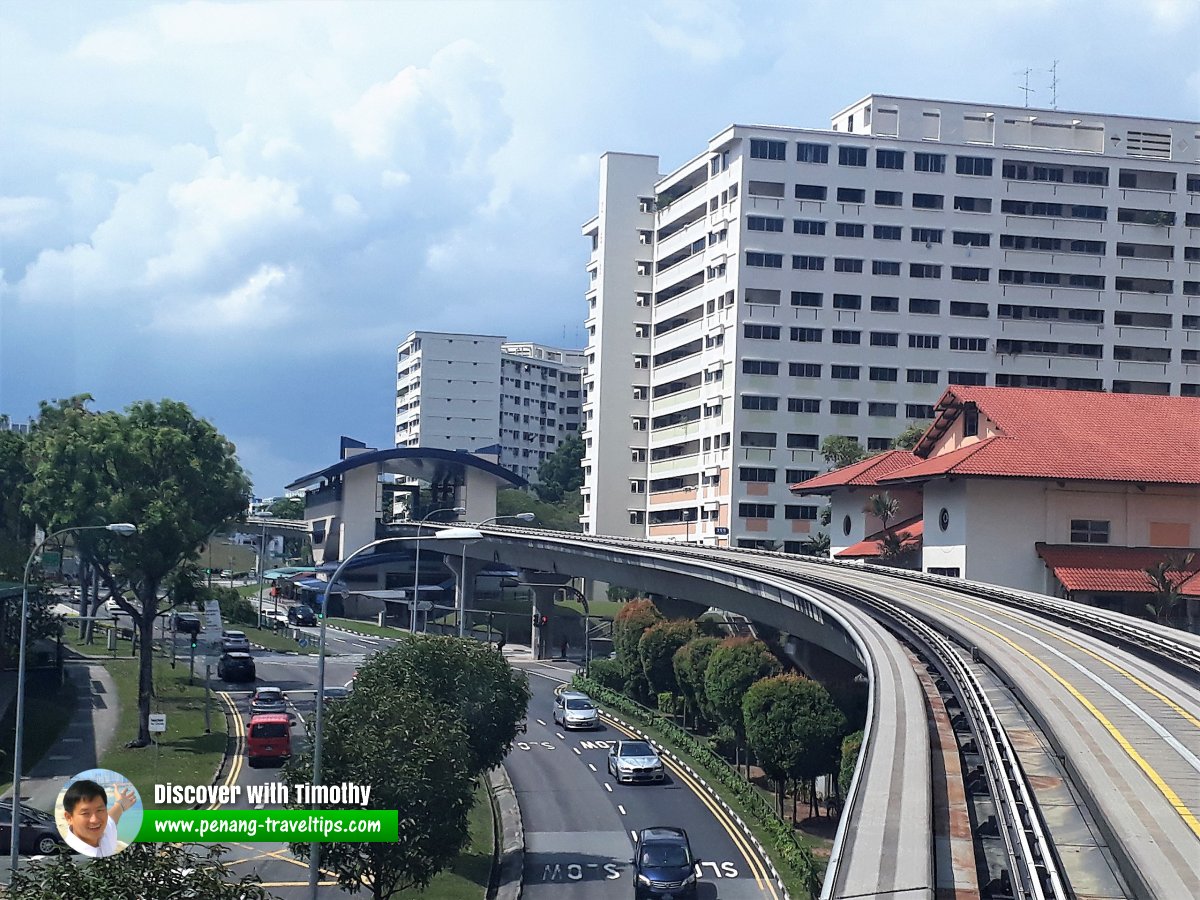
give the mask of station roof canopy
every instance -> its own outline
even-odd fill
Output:
[[[374,450],[350,456],[322,469],[299,478],[286,486],[286,490],[297,490],[330,480],[352,469],[368,465],[379,465],[380,471],[434,483],[449,481],[465,481],[467,469],[474,469],[493,478],[498,487],[525,487],[527,481],[506,468],[468,452],[418,447]]]

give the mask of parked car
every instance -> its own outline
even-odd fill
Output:
[[[686,831],[676,827],[652,827],[638,832],[635,842],[633,859],[635,899],[656,898],[663,900],[693,900],[697,895],[697,869],[701,861],[693,856]]]
[[[226,652],[220,657],[217,667],[217,677],[222,680],[233,682],[252,682],[256,680],[256,673],[254,661],[249,652]]]
[[[19,853],[26,855],[49,855],[59,852],[71,852],[59,832],[53,816],[39,809],[32,808],[23,803],[21,810],[21,826],[19,840]],[[11,844],[13,810],[11,798],[0,801],[0,845],[7,849]]]
[[[248,726],[246,742],[248,763],[251,767],[255,767],[264,760],[284,761],[291,755],[290,722],[288,715],[277,713],[253,715]]]
[[[222,635],[222,651],[227,653],[232,652],[244,652],[248,653],[251,650],[249,641],[245,633],[240,631],[225,631]]]
[[[596,705],[586,694],[573,691],[562,691],[556,695],[554,704],[553,717],[554,722],[562,725],[565,729],[578,728],[596,728],[599,724],[598,711]]]
[[[258,687],[251,696],[250,705],[252,714],[281,713],[286,714],[287,710],[286,695],[279,687]]]
[[[664,780],[665,772],[662,760],[648,742],[639,740],[629,741],[616,741],[608,754],[608,770],[620,783],[649,782],[656,782]]]
[[[305,604],[297,604],[290,607],[287,611],[287,620],[289,624],[300,626],[313,626],[317,624],[317,619],[315,611],[309,606]]]
[[[199,634],[202,629],[202,622],[200,616],[194,613],[183,613],[174,613],[174,629],[177,631],[195,635]]]

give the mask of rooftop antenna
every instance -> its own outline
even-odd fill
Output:
[[[1057,66],[1059,61],[1055,59],[1049,71],[1051,74],[1050,86],[1051,94],[1051,108],[1057,110],[1057,88],[1059,81],[1057,77]]]
[[[1029,82],[1030,76],[1033,70],[1027,67],[1024,71],[1025,80],[1023,86],[1019,86],[1018,89],[1024,91],[1025,97],[1024,105],[1027,109],[1029,106],[1029,95],[1036,92],[1036,90],[1029,87]]]

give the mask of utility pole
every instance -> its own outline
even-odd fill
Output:
[[[1029,95],[1036,92],[1036,90],[1029,87],[1029,82],[1030,76],[1033,70],[1027,67],[1024,71],[1025,80],[1024,81],[1024,85],[1019,87],[1018,89],[1024,91],[1024,105],[1027,109],[1029,106]]]
[[[1051,97],[1051,108],[1057,110],[1057,88],[1059,81],[1057,77],[1057,70],[1058,62],[1057,58],[1053,63],[1050,69],[1051,77],[1050,85]]]

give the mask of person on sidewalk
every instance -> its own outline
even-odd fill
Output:
[[[66,829],[60,829],[63,838],[76,853],[91,857],[106,857],[118,853],[117,824],[124,811],[132,807],[137,801],[136,795],[128,783],[117,789],[117,801],[108,809],[107,794],[101,785],[91,780],[82,779],[72,783],[66,790],[63,800],[64,817],[67,825]]]

